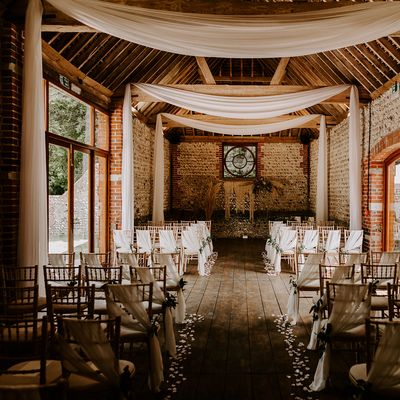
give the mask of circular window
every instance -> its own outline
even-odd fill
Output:
[[[256,146],[234,146],[224,145],[224,178],[256,178]]]

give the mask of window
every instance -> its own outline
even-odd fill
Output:
[[[391,156],[386,164],[386,201],[385,236],[386,240],[385,247],[387,251],[400,251],[400,151]]]
[[[223,147],[224,164],[223,169],[223,178],[243,178],[247,179],[256,178],[256,145],[240,145],[240,146],[225,144]]]
[[[107,251],[107,195],[109,118],[105,113],[47,82],[48,88],[47,116],[48,126],[46,135],[48,146],[48,191],[49,213],[49,253],[90,251]],[[75,261],[79,262],[78,256]]]

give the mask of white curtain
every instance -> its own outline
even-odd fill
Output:
[[[154,147],[154,161],[153,159],[154,167],[153,192],[153,211],[152,218],[153,222],[158,223],[162,223],[164,220],[164,138],[163,133],[161,116],[157,115],[155,138]]]
[[[369,3],[309,12],[275,15],[218,15],[183,13],[143,8],[95,0],[48,0],[49,3],[64,13],[93,28],[123,39],[146,46],[173,53],[196,56],[236,58],[263,58],[299,56],[341,48],[374,40],[400,30],[400,6],[397,2]]]
[[[355,86],[351,86],[350,103],[349,132],[349,220],[349,226],[351,230],[358,230],[362,229],[362,202],[361,163],[361,142],[360,119],[359,101],[358,90]]]
[[[134,228],[134,163],[133,140],[132,108],[131,97],[131,85],[127,84],[125,88],[125,93],[123,105],[123,136],[122,159],[122,178],[121,182],[122,198],[122,230],[130,230]]]
[[[246,120],[246,125],[242,124],[224,124],[221,120],[221,123],[215,123],[197,120],[167,113],[162,113],[162,118],[179,123],[183,126],[188,126],[193,128],[216,133],[231,135],[255,135],[271,133],[294,128],[299,127],[317,118],[321,116],[317,114],[302,116],[284,121],[259,124],[252,124],[252,120]]]
[[[245,97],[225,96],[205,94],[177,88],[154,84],[140,83],[136,83],[135,86],[145,93],[154,97],[161,101],[204,114],[222,117],[244,119],[270,118],[297,111],[312,106],[343,92],[350,89],[350,85],[342,85],[332,86],[292,93],[277,95],[257,96]]]
[[[23,70],[23,93],[22,118],[20,189],[20,205],[18,253],[19,265],[23,266],[34,265],[39,265],[39,294],[45,295],[43,272],[42,265],[47,264],[47,251],[48,247],[47,234],[47,186],[45,128],[44,117],[44,98],[42,82],[42,58],[41,35],[42,4],[40,0],[30,0],[27,9],[25,24],[25,46]]]
[[[318,143],[318,159],[317,182],[316,209],[316,221],[326,221],[328,218],[328,180],[327,157],[326,127],[325,117],[321,115],[321,119]]]

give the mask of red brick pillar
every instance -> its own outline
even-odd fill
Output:
[[[113,229],[121,229],[122,205],[122,190],[121,186],[122,170],[122,147],[123,137],[122,132],[123,128],[122,121],[122,108],[123,110],[122,100],[112,102],[111,108],[110,125],[110,173],[109,196],[109,211],[110,233],[110,248],[113,249],[113,242],[112,233]]]
[[[16,265],[17,259],[18,226],[19,212],[19,184],[21,127],[22,117],[22,75],[23,53],[23,40],[21,30],[11,23],[0,20],[0,172],[0,265]]]

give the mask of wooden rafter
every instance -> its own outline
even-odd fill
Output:
[[[215,123],[241,125],[246,125],[250,123],[255,125],[262,124],[268,124],[292,120],[299,117],[295,115],[288,115],[265,119],[244,120],[229,118],[222,118],[214,116],[206,115],[186,115],[184,117],[192,120],[210,122]],[[298,127],[311,128],[315,128],[315,129],[319,127],[319,117],[317,117],[311,121]],[[163,126],[167,128],[172,128],[176,127],[185,126],[167,119],[163,122]],[[336,125],[337,121],[332,116],[326,116],[326,125],[331,126]]]
[[[273,76],[270,83],[272,85],[280,85],[282,82],[286,72],[286,68],[289,62],[290,58],[291,57],[285,57],[281,58]]]
[[[210,69],[205,57],[196,57],[196,61],[198,65],[199,69],[199,73],[201,77],[204,84],[213,85],[217,84]]]
[[[86,91],[99,100],[100,104],[107,105],[110,103],[113,92],[99,83],[87,76],[63,57],[44,41],[42,41],[43,62],[59,73],[67,77],[72,82]]]

